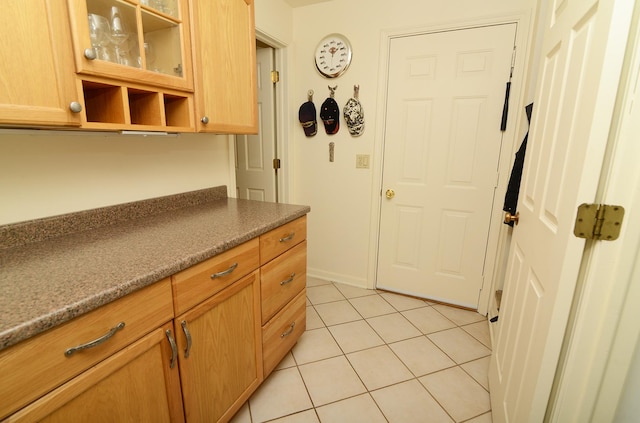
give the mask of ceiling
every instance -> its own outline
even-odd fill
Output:
[[[292,7],[296,8],[297,7],[301,7],[324,2],[332,1],[334,0],[283,0]]]

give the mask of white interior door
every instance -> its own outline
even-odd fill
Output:
[[[604,1],[584,0],[550,4],[544,30],[540,69],[534,104],[534,109],[519,200],[519,225],[514,227],[499,318],[496,327],[489,374],[493,416],[494,422],[541,422],[544,418],[571,307],[585,242],[572,234],[577,205],[594,201],[608,135],[626,40],[626,34],[615,17],[625,2],[627,10],[632,3],[625,0]]]
[[[275,92],[271,78],[271,72],[274,68],[274,56],[272,48],[263,47],[256,50],[258,86],[258,105],[259,133],[255,135],[236,135],[236,176],[237,198],[275,202],[277,201],[277,192],[276,171],[273,167],[273,161],[276,157],[275,104]]]
[[[396,38],[391,40],[390,49],[385,138],[384,143],[383,197],[381,208],[377,287],[477,309],[482,277],[491,214],[498,174],[498,164],[502,138],[500,127],[506,83],[509,79],[517,24],[504,24]]]

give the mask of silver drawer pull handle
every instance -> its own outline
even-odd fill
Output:
[[[211,277],[211,279],[215,279],[216,278],[225,276],[231,273],[237,268],[238,264],[237,262],[236,262],[227,269],[227,270],[212,274]]]
[[[292,322],[289,328],[289,329],[280,335],[281,338],[284,338],[292,333],[295,326],[295,322],[296,321]]]
[[[190,350],[192,345],[192,338],[190,334],[190,332],[187,327],[187,322],[184,320],[182,320],[181,323],[182,328],[186,338],[187,344],[184,353],[184,357],[185,359],[189,357]]]
[[[285,242],[290,240],[294,238],[295,234],[295,232],[292,232],[292,233],[285,237],[279,239],[279,242]]]
[[[65,356],[69,357],[76,352],[86,349],[92,348],[101,344],[109,339],[118,331],[125,327],[125,322],[119,322],[114,328],[110,329],[108,333],[90,342],[73,347],[70,348],[65,351]]]
[[[292,282],[293,281],[295,277],[295,273],[291,273],[290,277],[287,279],[280,282],[280,285],[283,286],[287,284]]]
[[[172,354],[170,363],[170,367],[172,370],[175,366],[178,352],[176,343],[172,336],[171,330],[167,329],[165,333],[167,337],[170,344],[172,350]]]

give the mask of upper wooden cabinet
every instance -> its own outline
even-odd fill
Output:
[[[79,74],[106,77],[128,82],[137,82],[152,86],[186,90],[193,90],[193,81],[192,77],[188,5],[182,0],[69,0],[70,18],[76,69]]]
[[[194,46],[194,67],[196,71],[195,85],[197,130],[204,132],[231,133],[241,134],[257,133],[258,125],[254,6],[253,0],[215,0],[203,1],[193,0],[191,5]]]
[[[81,103],[76,90],[67,18],[67,8],[65,3],[59,0],[3,0],[0,16],[0,36],[3,46],[0,50],[0,125],[30,125],[80,126],[81,114],[72,112],[70,108],[72,102]]]
[[[66,126],[88,130],[241,133],[257,133],[257,92],[254,17],[254,6],[251,0],[35,0],[5,0],[0,18],[0,35],[4,46],[0,51],[0,126],[28,126],[33,127]]]
[[[185,0],[68,0],[70,12],[70,22],[78,84],[83,110],[81,116],[83,129],[191,132],[195,130],[191,44],[188,5]]]

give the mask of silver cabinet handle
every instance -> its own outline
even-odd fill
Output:
[[[238,264],[237,262],[236,262],[227,269],[227,270],[212,274],[211,277],[211,279],[215,279],[216,278],[225,276],[231,273],[237,268]]]
[[[121,322],[111,329],[104,335],[90,342],[73,347],[70,348],[65,351],[65,356],[69,357],[76,352],[86,349],[92,348],[99,345],[103,343],[109,339],[118,331],[125,327],[125,322]]]
[[[93,60],[97,59],[97,55],[95,49],[93,48],[86,48],[84,51],[84,56],[89,60]]]
[[[209,123],[209,119],[208,116],[204,116],[201,118],[201,122],[206,125],[207,124]]]
[[[282,286],[292,282],[293,281],[295,277],[295,273],[291,273],[290,277],[287,279],[280,282],[281,287]]]
[[[282,338],[284,338],[292,333],[295,326],[295,322],[296,321],[292,322],[289,328],[279,336]]]
[[[75,101],[72,101],[69,106],[70,111],[74,113],[80,113],[82,110],[82,106],[79,102]]]
[[[290,240],[294,238],[295,234],[295,232],[292,232],[292,233],[285,237],[279,239],[279,242],[285,242]]]
[[[181,326],[185,335],[187,343],[184,353],[184,357],[185,359],[189,357],[190,350],[192,345],[192,338],[190,332],[187,327],[187,322],[184,320],[181,321]]]
[[[165,333],[167,337],[170,344],[172,350],[172,354],[170,363],[170,367],[172,370],[175,366],[178,354],[176,342],[172,336],[171,330],[167,329]]]

